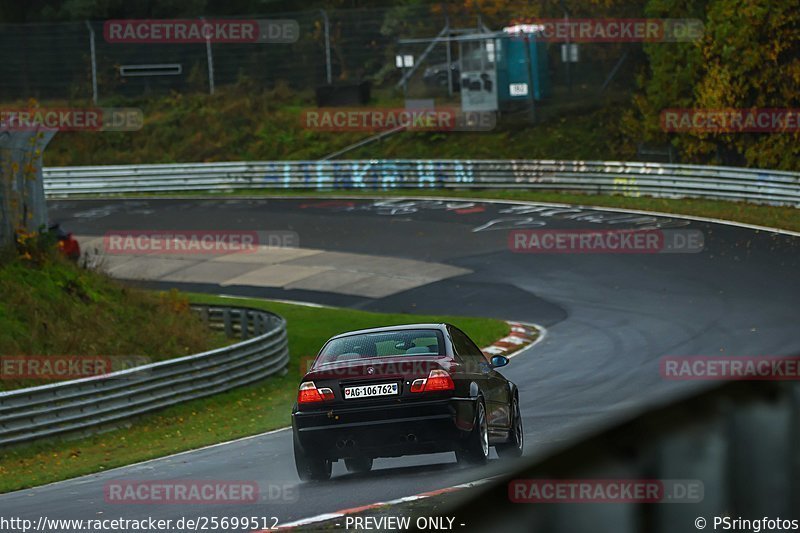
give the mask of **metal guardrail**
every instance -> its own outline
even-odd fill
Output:
[[[685,197],[735,200],[800,207],[800,173],[727,167],[631,162],[523,160],[327,160],[321,161],[241,162],[169,164],[118,166],[53,167],[44,169],[45,191],[48,196],[68,196],[84,194],[117,194],[147,192],[172,192],[206,190],[229,191],[235,190],[284,188],[289,189],[340,190],[422,188],[455,188],[536,189],[603,194],[620,194],[628,196]]]
[[[786,381],[756,381],[752,382],[733,382],[657,409],[652,409],[627,422],[554,452],[548,457],[521,465],[512,473],[497,478],[496,482],[441,510],[442,516],[455,517],[457,523],[468,523],[473,530],[490,529],[494,532],[543,531],[558,533],[609,531],[620,533],[650,532],[669,533],[701,530],[708,524],[708,530],[742,530],[792,529],[783,527],[712,527],[714,517],[760,519],[800,519],[800,384]],[[626,500],[622,496],[612,503],[599,503],[576,493],[578,501],[569,502],[569,488],[560,493],[540,491],[546,503],[514,502],[519,480],[562,481],[562,488],[572,482],[609,479],[651,481],[664,486],[653,499]],[[698,487],[692,499],[669,488],[671,479],[682,486]]]
[[[0,447],[55,435],[78,432],[91,432],[124,419],[185,401],[204,397],[254,382],[284,370],[289,360],[286,325],[282,317],[266,311],[234,307],[192,305],[211,326],[224,331],[230,337],[238,334],[244,340],[233,345],[201,353],[110,373],[100,377],[87,378],[0,393]]]

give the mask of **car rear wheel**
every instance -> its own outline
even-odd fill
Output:
[[[368,472],[372,469],[373,463],[373,459],[369,457],[358,457],[356,458],[348,458],[344,460],[346,468],[349,472],[353,473]]]
[[[472,431],[464,444],[463,448],[456,450],[456,456],[458,463],[477,465],[485,464],[488,460],[489,451],[488,436],[488,425],[484,403],[480,398],[477,403],[476,412],[475,423]]]
[[[302,481],[320,481],[330,479],[332,470],[332,460],[323,458],[311,456],[302,450],[295,441],[294,450],[294,455],[297,473]]]
[[[503,458],[514,458],[522,456],[524,444],[524,434],[521,415],[518,398],[514,397],[512,401],[511,411],[513,416],[512,423],[512,427],[510,433],[510,438],[507,443],[495,445],[495,448],[499,456]]]

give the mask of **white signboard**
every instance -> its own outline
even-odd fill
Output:
[[[509,86],[509,92],[510,96],[528,96],[528,83],[510,83]]]
[[[566,62],[577,63],[579,58],[578,44],[574,43],[568,44],[561,44],[561,52],[562,62]]]
[[[462,109],[465,112],[478,111],[496,111],[498,108],[498,99],[496,75],[494,71],[471,71],[471,72],[461,72],[461,91]]]
[[[413,55],[396,55],[396,68],[408,68],[413,67],[414,63],[414,59]]]

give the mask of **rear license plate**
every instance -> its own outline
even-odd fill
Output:
[[[344,387],[344,398],[349,399],[370,397],[383,396],[397,395],[399,390],[397,383],[388,383],[382,384],[350,387]]]

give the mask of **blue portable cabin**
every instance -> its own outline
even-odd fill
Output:
[[[536,38],[539,34],[536,26],[526,25],[506,28],[500,32],[477,33],[460,36],[455,39],[459,45],[459,65],[462,100],[462,108],[467,111],[507,110],[530,104],[531,94],[530,87],[532,84],[532,94],[535,101],[541,101],[550,95],[550,80],[546,41]],[[522,27],[527,31],[516,31]]]
[[[498,97],[499,103],[501,108],[512,106],[518,103],[528,102],[530,98],[530,86],[532,83],[534,100],[540,101],[550,96],[550,81],[547,50],[546,42],[537,38],[538,28],[528,25],[505,27],[496,40]],[[530,60],[530,72],[528,72],[528,64]]]

